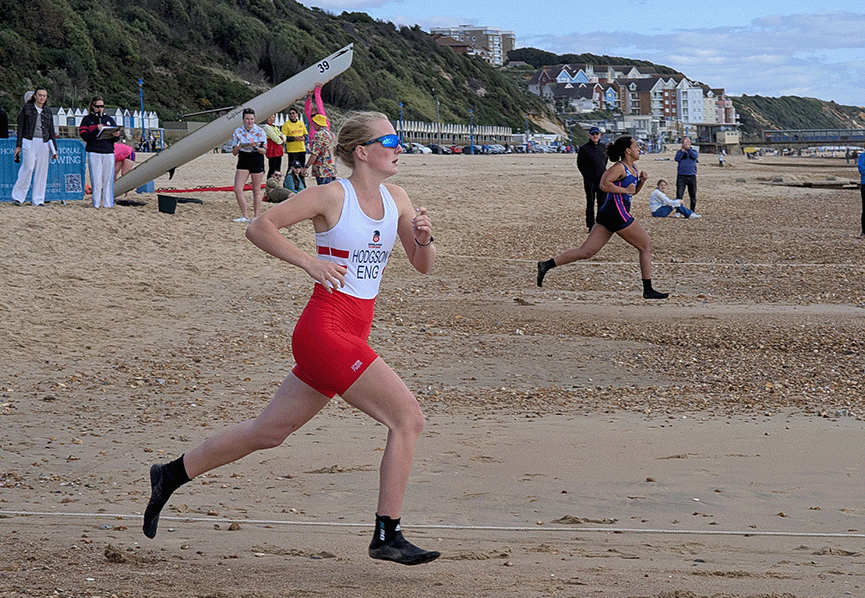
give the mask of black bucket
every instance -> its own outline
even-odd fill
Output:
[[[177,198],[172,196],[162,195],[157,195],[158,201],[158,210],[163,213],[170,214],[174,214],[176,209],[177,203]]]

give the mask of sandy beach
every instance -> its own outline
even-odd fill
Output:
[[[381,288],[370,343],[415,392],[429,420],[418,447],[403,516],[406,537],[443,555],[426,566],[404,567],[367,558],[385,429],[337,399],[283,445],[199,477],[172,496],[155,540],[140,533],[151,462],[172,460],[220,428],[256,416],[291,367],[290,333],[313,285],[305,273],[266,255],[246,240],[232,192],[183,192],[204,203],[181,203],[173,215],[158,212],[156,194],[129,195],[147,205],[96,210],[85,201],[39,208],[0,204],[5,226],[0,338],[0,596],[116,598],[323,596],[390,597],[789,597],[865,596],[865,380],[865,240],[859,239],[860,196],[856,168],[843,159],[729,156],[723,169],[708,155],[698,172],[698,220],[649,217],[648,196],[658,178],[676,181],[672,154],[644,155],[638,163],[651,183],[634,199],[633,212],[654,239],[654,288],[672,293],[667,301],[642,300],[636,251],[616,237],[593,260],[556,268],[537,289],[535,264],[584,240],[584,191],[572,154],[492,156],[406,155],[394,180],[433,216],[438,257],[432,274],[420,276],[396,250]],[[164,191],[232,185],[234,157],[209,153],[155,182]],[[314,249],[308,222],[284,233],[306,250]]]

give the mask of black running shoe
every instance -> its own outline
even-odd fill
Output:
[[[369,548],[369,556],[374,559],[391,561],[406,565],[417,565],[433,561],[440,556],[440,552],[436,551],[426,551],[414,545],[408,541],[402,536],[401,532],[397,532],[392,540],[379,544],[374,541]]]
[[[175,489],[167,486],[165,478],[165,465],[161,464],[153,464],[150,470],[151,490],[151,496],[144,514],[143,531],[146,536],[151,539],[155,537],[159,520],[160,512]]]
[[[653,289],[649,289],[651,290],[644,291],[643,296],[644,299],[665,299],[669,297],[669,293],[662,293],[657,291]]]
[[[549,268],[544,261],[539,261],[537,264],[537,286],[542,288],[543,280]]]

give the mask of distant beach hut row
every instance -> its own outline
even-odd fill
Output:
[[[147,129],[156,129],[160,128],[158,115],[154,112],[136,110],[132,111],[119,108],[114,108],[104,111],[109,115],[120,125],[129,130],[142,128]],[[59,131],[61,127],[79,127],[83,118],[89,113],[86,109],[61,107],[52,109],[55,126]]]

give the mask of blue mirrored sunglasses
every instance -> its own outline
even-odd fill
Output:
[[[394,134],[389,134],[365,142],[360,145],[365,146],[370,145],[379,142],[386,148],[394,148],[398,147],[399,143],[399,139],[398,135]]]

